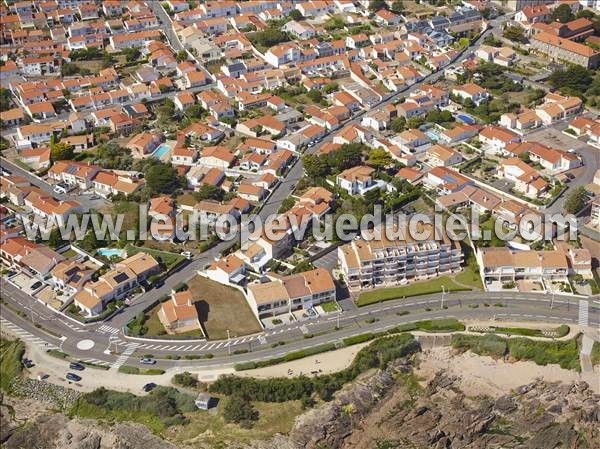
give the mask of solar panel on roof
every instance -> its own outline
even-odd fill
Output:
[[[128,278],[127,274],[123,273],[118,273],[114,278],[115,281],[119,283],[126,281]]]

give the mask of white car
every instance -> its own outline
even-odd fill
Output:
[[[57,185],[53,187],[53,191],[58,194],[66,194],[67,192],[67,190],[63,187],[59,185]]]
[[[184,251],[180,254],[183,256],[187,259],[189,260],[192,259],[192,253],[189,251]]]

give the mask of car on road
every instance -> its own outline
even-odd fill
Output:
[[[42,282],[40,281],[38,281],[33,284],[32,284],[30,288],[31,290],[35,290],[41,287],[42,286]]]
[[[66,379],[71,381],[78,382],[82,380],[83,379],[79,376],[73,373],[70,373],[70,372],[65,375]]]
[[[68,368],[79,371],[83,371],[85,368],[85,366],[79,363],[75,362],[71,362]]]
[[[156,362],[157,361],[151,358],[145,357],[140,359],[140,363],[143,364],[150,365],[154,365]]]
[[[191,251],[184,251],[180,254],[184,257],[189,260],[193,259],[192,258],[192,254]]]
[[[293,184],[290,186],[290,190],[294,190],[296,186],[297,185]]]
[[[152,288],[159,288],[165,285],[165,284],[164,280],[160,279],[158,279],[152,284]]]
[[[157,385],[156,383],[151,382],[146,384],[142,387],[142,388],[144,392],[149,392],[154,389]]]

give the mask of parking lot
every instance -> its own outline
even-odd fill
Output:
[[[25,294],[32,295],[34,291],[38,290],[42,286],[41,283],[35,288],[31,288],[35,285],[40,282],[38,280],[27,275],[23,273],[19,273],[11,278],[10,281],[19,287]]]

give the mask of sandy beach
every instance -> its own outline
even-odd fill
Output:
[[[578,372],[563,369],[556,365],[538,366],[534,362],[524,361],[509,363],[486,356],[481,356],[468,352],[457,355],[448,347],[438,347],[427,350],[420,355],[421,362],[416,374],[420,377],[429,378],[434,375],[436,371],[442,369],[461,378],[461,388],[473,395],[484,394],[495,396],[499,396],[516,387],[532,382],[539,377],[550,382],[560,381],[567,383],[583,380],[587,381],[595,392],[600,392],[600,382],[594,382],[587,378],[583,378]],[[596,367],[596,379],[600,379],[600,369]]]

